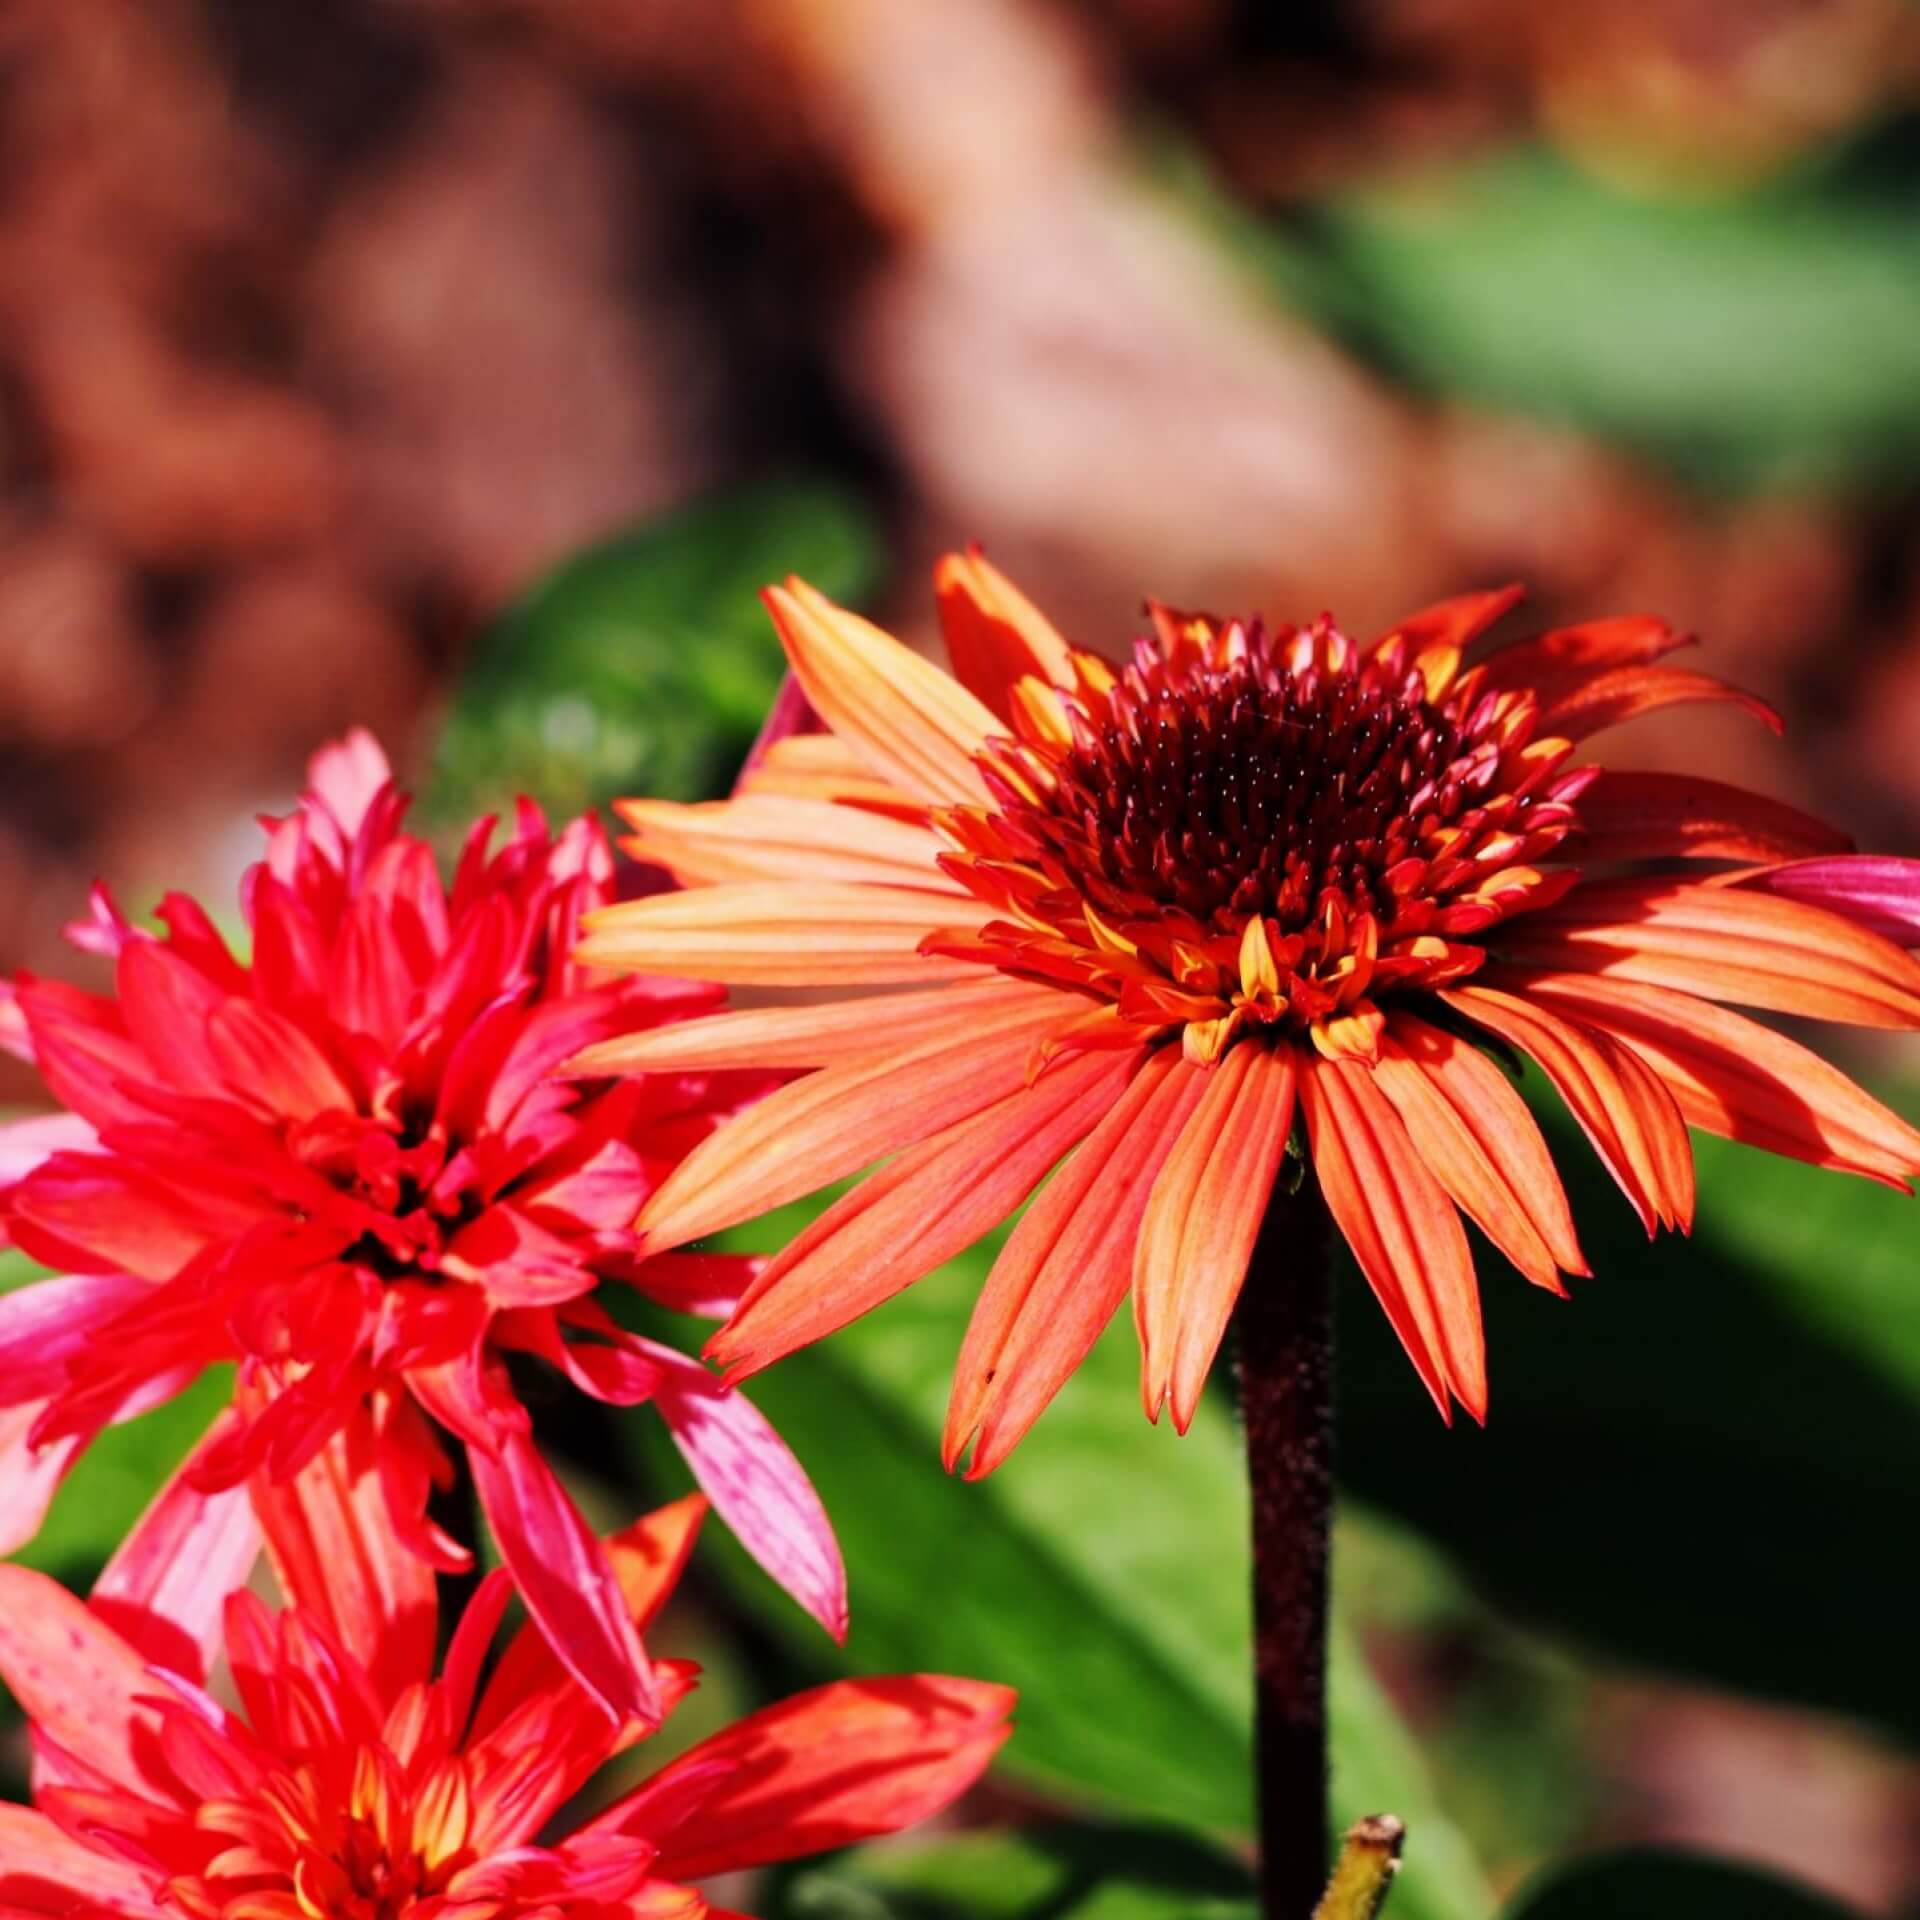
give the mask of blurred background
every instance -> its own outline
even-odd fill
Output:
[[[525,786],[562,811],[626,790],[721,791],[778,676],[753,587],[794,567],[929,645],[932,556],[976,537],[1082,645],[1120,649],[1143,597],[1297,618],[1328,607],[1359,634],[1444,593],[1524,578],[1539,620],[1654,609],[1704,636],[1707,664],[1785,708],[1785,742],[1715,710],[1643,721],[1614,757],[1705,770],[1811,806],[1881,850],[1920,852],[1920,9],[1909,0],[1342,0],[1292,9],[1238,0],[9,0],[0,11],[0,964],[71,971],[57,932],[101,873],[134,905],[170,885],[229,900],[261,807],[285,804],[314,745],[356,722],[383,735],[445,823]],[[1609,1195],[1576,1194],[1600,1275],[1568,1309],[1489,1274],[1493,1429],[1445,1438],[1364,1302],[1349,1315],[1342,1603],[1357,1647],[1345,1734],[1416,1817],[1406,1912],[1459,1920],[1581,1847],[1688,1843],[1784,1869],[1871,1914],[1920,1913],[1920,1663],[1912,1651],[1920,1445],[1920,1221],[1889,1197],[1721,1150],[1703,1152],[1702,1228],[1691,1247],[1647,1249]],[[1052,1463],[939,1495],[927,1577],[983,1554],[1007,1612],[1074,1623],[1114,1553],[1136,1555],[1145,1581],[1212,1584],[1206,1537],[1182,1541],[1210,1455],[1141,1441],[1084,1397],[1062,1402]],[[1233,1599],[1160,1593],[1113,1644],[1149,1648],[1165,1696],[1126,1730],[1141,1674],[1095,1661],[1081,1708],[1046,1704],[1015,1806],[1092,1805],[1230,1834],[1238,1755]],[[883,1316],[867,1345],[784,1368],[759,1397],[790,1425],[858,1552],[893,1553],[931,1444],[896,1475],[830,1458],[862,1393],[936,1418],[946,1356],[906,1360],[910,1321]],[[1165,1489],[1165,1512],[1118,1513],[1043,1595],[1019,1586],[1064,1521],[1045,1490],[1124,1456]],[[1061,1680],[1043,1645],[1003,1645],[963,1589],[940,1633],[966,1671]],[[823,1660],[778,1624],[735,1633],[737,1663]],[[893,1911],[907,1894],[826,1880],[814,1911]],[[914,1665],[920,1590],[867,1645]],[[1030,1883],[1050,1914],[1078,1856],[1064,1842]],[[1896,1081],[1920,1062],[1883,1047],[1848,1064]],[[84,1570],[85,1530],[54,1536],[49,1563]]]

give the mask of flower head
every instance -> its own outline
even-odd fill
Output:
[[[161,1592],[87,1606],[40,1573],[0,1566],[0,1674],[28,1715],[36,1750],[35,1808],[0,1807],[0,1898],[10,1913],[107,1913],[140,1920],[699,1920],[708,1902],[686,1882],[899,1829],[945,1806],[978,1777],[1005,1736],[1012,1696],[1002,1687],[925,1675],[837,1683],[760,1711],[702,1742],[591,1817],[557,1834],[554,1819],[605,1762],[646,1737],[646,1722],[613,1722],[528,1625],[481,1679],[510,1589],[503,1570],[487,1577],[462,1616],[436,1675],[434,1580],[424,1562],[396,1550],[349,1478],[265,1497],[268,1549],[292,1603],[275,1613],[252,1593],[192,1582],[188,1619],[168,1619]],[[628,1619],[644,1628],[673,1590],[706,1503],[697,1495],[643,1519],[607,1544]],[[215,1700],[190,1649],[210,1620],[222,1629],[236,1708]],[[657,1669],[664,1711],[694,1685],[697,1668],[675,1661]]]
[[[1327,619],[1282,628],[1150,608],[1152,629],[1123,668],[1072,647],[977,553],[947,559],[937,575],[952,677],[795,580],[767,596],[796,677],[831,732],[778,742],[728,804],[628,803],[634,852],[672,868],[688,890],[596,912],[581,955],[604,967],[671,969],[727,982],[840,989],[830,1003],[723,1013],[590,1049],[599,1070],[746,1066],[815,1069],[718,1131],[667,1177],[640,1216],[648,1247],[673,1247],[885,1158],[764,1270],[708,1350],[741,1377],[885,1299],[1006,1216],[1063,1159],[995,1263],[960,1356],[944,1450],[985,1472],[1012,1448],[1130,1290],[1142,1349],[1145,1408],[1190,1420],[1299,1117],[1323,1197],[1436,1402],[1485,1413],[1479,1305],[1462,1212],[1540,1286],[1588,1270],[1543,1138],[1492,1056],[1527,1054],[1557,1088],[1646,1225],[1689,1225],[1694,1198],[1688,1124],[1898,1184],[1920,1168],[1920,1135],[1803,1046],[1721,1003],[1891,1028],[1920,1026],[1920,963],[1851,917],[1752,884],[1784,863],[1845,848],[1844,837],[1784,805],[1708,780],[1580,765],[1587,736],[1676,701],[1731,701],[1777,726],[1761,702],[1661,659],[1684,639],[1657,619],[1622,618],[1549,633],[1468,662],[1467,650],[1518,595],[1485,593],[1431,608],[1362,647]]]
[[[623,1081],[557,1080],[552,1070],[582,1046],[712,1009],[713,988],[599,977],[569,958],[584,913],[613,898],[611,852],[591,818],[554,835],[526,803],[504,848],[490,852],[492,821],[475,827],[448,888],[426,843],[399,831],[403,805],[378,746],[361,733],[316,757],[299,810],[268,826],[266,852],[243,888],[252,957],[240,960],[193,901],[169,896],[159,938],[128,925],[103,889],[75,939],[114,963],[111,996],[23,976],[0,1023],[68,1111],[0,1133],[0,1219],[17,1245],[62,1273],[0,1301],[0,1503],[9,1547],[32,1533],[59,1470],[103,1426],[161,1400],[213,1362],[238,1361],[240,1411],[188,1464],[197,1488],[297,1475],[342,1430],[379,1465],[392,1524],[425,1561],[454,1569],[468,1556],[426,1518],[428,1488],[448,1475],[447,1442],[466,1446],[481,1503],[519,1587],[581,1676],[622,1716],[653,1704],[645,1663],[604,1557],[536,1447],[507,1360],[544,1364],[600,1401],[657,1406],[718,1505],[757,1554],[836,1632],[844,1625],[844,1584],[830,1529],[806,1478],[762,1418],[688,1357],[626,1332],[608,1315],[608,1292],[628,1285],[673,1305],[723,1312],[751,1269],[727,1260],[643,1260],[630,1224],[641,1202],[685,1151],[767,1083],[764,1077],[692,1070]]]

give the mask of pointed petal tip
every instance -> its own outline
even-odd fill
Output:
[[[970,1427],[963,1431],[950,1419],[943,1431],[940,1449],[940,1455],[943,1471],[951,1476],[965,1454],[973,1433]]]
[[[1012,1442],[984,1430],[972,1437],[973,1450],[962,1473],[963,1480],[969,1484],[977,1483],[992,1474],[1010,1455],[1020,1435],[1016,1434]]]

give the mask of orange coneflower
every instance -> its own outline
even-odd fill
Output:
[[[1324,1201],[1436,1402],[1485,1415],[1486,1383],[1478,1300],[1462,1212],[1536,1285],[1588,1271],[1546,1144],[1496,1058],[1524,1053],[1552,1082],[1648,1228],[1689,1225],[1694,1201],[1688,1125],[1899,1185],[1920,1169],[1920,1134],[1806,1047],[1722,1003],[1875,1027],[1920,1028],[1920,961],[1845,914],[1749,884],[1775,864],[1844,849],[1845,838],[1782,804],[1706,779],[1582,766],[1578,744],[1601,730],[1678,701],[1731,701],[1778,727],[1761,701],[1661,659],[1685,639],[1657,618],[1617,618],[1543,634],[1466,663],[1464,652],[1519,596],[1512,589],[1448,601],[1359,646],[1328,619],[1277,628],[1150,607],[1152,631],[1123,668],[1071,646],[978,552],[943,561],[937,577],[952,676],[795,579],[766,596],[795,672],[830,733],[780,741],[728,803],[628,803],[632,851],[672,869],[686,889],[596,913],[583,954],[594,965],[841,992],[832,1002],[723,1013],[610,1041],[586,1056],[595,1069],[811,1069],[722,1128],[667,1176],[639,1220],[649,1250],[680,1245],[885,1160],[761,1272],[708,1350],[736,1379],[831,1331],[904,1287],[1009,1215],[1066,1155],[994,1264],[960,1355],[944,1450],[984,1474],[1012,1449],[1131,1290],[1149,1414],[1190,1421],[1300,1118]]]

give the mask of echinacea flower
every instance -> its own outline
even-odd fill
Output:
[[[426,842],[398,831],[404,803],[372,738],[360,733],[316,756],[300,809],[268,827],[266,851],[242,890],[252,957],[236,958],[204,911],[177,894],[161,905],[164,938],[134,928],[100,890],[76,941],[114,962],[111,997],[24,976],[1,1007],[0,1035],[35,1063],[65,1113],[0,1131],[0,1223],[22,1249],[61,1272],[0,1299],[0,1528],[7,1550],[33,1534],[58,1474],[101,1428],[168,1397],[214,1362],[238,1361],[240,1412],[187,1462],[188,1485],[210,1492],[252,1476],[294,1476],[342,1429],[378,1464],[393,1525],[416,1554],[446,1570],[470,1557],[425,1515],[430,1486],[449,1476],[448,1441],[464,1447],[482,1508],[522,1594],[580,1678],[623,1717],[657,1706],[644,1657],[604,1555],[536,1445],[507,1361],[540,1363],[599,1401],[657,1407],[707,1491],[750,1549],[836,1634],[844,1629],[844,1577],[830,1527],[806,1477],[765,1420],[691,1358],[623,1330],[608,1313],[608,1295],[628,1286],[673,1306],[722,1312],[751,1269],[728,1259],[642,1259],[630,1225],[640,1203],[688,1148],[769,1082],[764,1076],[678,1071],[618,1082],[556,1081],[552,1070],[587,1043],[667,1023],[717,1004],[711,987],[598,977],[568,957],[584,912],[613,898],[612,854],[591,818],[554,837],[526,802],[504,848],[489,852],[493,821],[475,826],[449,889]]]
[[[943,1450],[983,1473],[1006,1456],[1131,1291],[1148,1413],[1190,1421],[1299,1118],[1323,1198],[1436,1403],[1485,1414],[1480,1308],[1462,1213],[1539,1286],[1588,1271],[1543,1137],[1495,1058],[1526,1054],[1556,1088],[1648,1228],[1689,1225],[1694,1197],[1688,1125],[1899,1185],[1920,1167],[1920,1135],[1802,1044],[1722,1004],[1895,1029],[1920,1026],[1920,962],[1849,916],[1750,884],[1780,862],[1842,850],[1845,838],[1785,805],[1710,780],[1579,765],[1581,741],[1676,701],[1730,701],[1778,726],[1761,702],[1662,659],[1684,639],[1656,618],[1616,618],[1543,634],[1466,663],[1465,652],[1518,595],[1489,592],[1435,606],[1361,647],[1328,620],[1277,628],[1150,608],[1152,629],[1123,668],[1072,647],[978,553],[946,559],[936,575],[952,676],[795,579],[766,596],[796,677],[830,732],[782,740],[726,804],[626,803],[633,852],[671,868],[686,889],[596,912],[581,954],[594,964],[828,993],[824,1001],[726,1012],[594,1047],[581,1064],[599,1071],[755,1067],[811,1070],[718,1131],[663,1180],[639,1218],[648,1248],[676,1247],[884,1160],[769,1264],[707,1351],[739,1379],[884,1301],[1012,1212],[1063,1158],[995,1261],[960,1353]]]
[[[945,1807],[979,1777],[1007,1733],[1008,1689],[926,1675],[838,1682],[750,1715],[698,1744],[592,1815],[555,1828],[556,1817],[606,1762],[645,1738],[647,1722],[612,1720],[529,1624],[485,1667],[511,1589],[503,1569],[487,1577],[456,1624],[437,1675],[435,1581],[425,1563],[399,1549],[352,1481],[334,1479],[263,1499],[269,1554],[290,1601],[276,1613],[251,1592],[188,1582],[181,1614],[160,1605],[87,1606],[44,1574],[0,1566],[0,1673],[27,1715],[36,1755],[34,1806],[0,1805],[0,1905],[9,1915],[112,1916],[129,1920],[690,1920],[717,1910],[689,1882],[894,1831]],[[706,1504],[697,1494],[639,1521],[607,1543],[629,1625],[643,1630],[674,1588]],[[233,1707],[210,1694],[194,1648],[209,1622],[222,1628]],[[659,1664],[663,1711],[696,1683],[690,1662]]]

